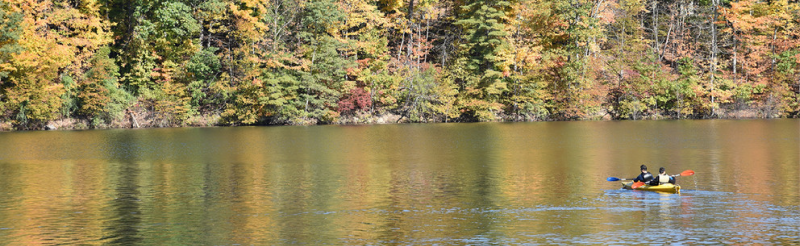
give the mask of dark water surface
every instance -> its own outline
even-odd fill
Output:
[[[0,132],[0,245],[80,244],[131,245],[205,245],[346,244],[350,245],[419,244],[631,244],[645,239],[649,242],[692,244],[800,244],[800,120],[707,120],[699,121],[658,121],[503,123],[352,126],[204,128],[35,132]],[[634,178],[643,163],[656,170],[663,165],[671,174],[691,169],[697,174],[677,179],[684,192],[675,194],[620,190],[620,182],[605,182],[606,177]]]

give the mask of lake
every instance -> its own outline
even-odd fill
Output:
[[[800,244],[800,120],[698,120],[424,124],[349,126],[190,128],[72,131],[0,132],[0,245],[76,244],[101,245],[268,245],[293,244],[314,245],[457,244],[621,244],[644,243],[707,244]],[[680,194],[622,190],[620,182],[607,182],[606,177],[635,178],[642,163],[654,170],[664,166],[671,175],[692,169],[697,174],[676,179],[683,189]]]

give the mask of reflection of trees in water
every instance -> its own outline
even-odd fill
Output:
[[[141,214],[140,207],[138,177],[140,171],[134,163],[121,163],[119,171],[119,179],[116,183],[116,198],[112,201],[110,205],[113,210],[112,217],[110,220],[110,224],[106,229],[111,233],[104,237],[105,240],[110,239],[110,244],[119,245],[133,245],[139,243],[142,239],[139,233],[139,226],[141,222]]]

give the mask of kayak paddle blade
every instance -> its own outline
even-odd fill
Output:
[[[618,181],[621,179],[614,177],[609,177],[608,176],[607,181]]]
[[[636,182],[630,187],[633,189],[635,189],[645,185],[645,183],[643,182]]]
[[[694,174],[695,174],[695,172],[691,170],[687,170],[685,171],[684,171],[679,175],[684,176],[690,176]]]

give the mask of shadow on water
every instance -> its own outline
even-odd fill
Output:
[[[139,229],[141,223],[140,196],[138,181],[140,170],[136,164],[131,162],[124,162],[119,164],[118,179],[116,183],[116,188],[115,199],[110,201],[110,206],[114,213],[110,215],[114,217],[108,219],[109,223],[105,230],[109,233],[102,240],[112,245],[134,245],[143,241]]]

